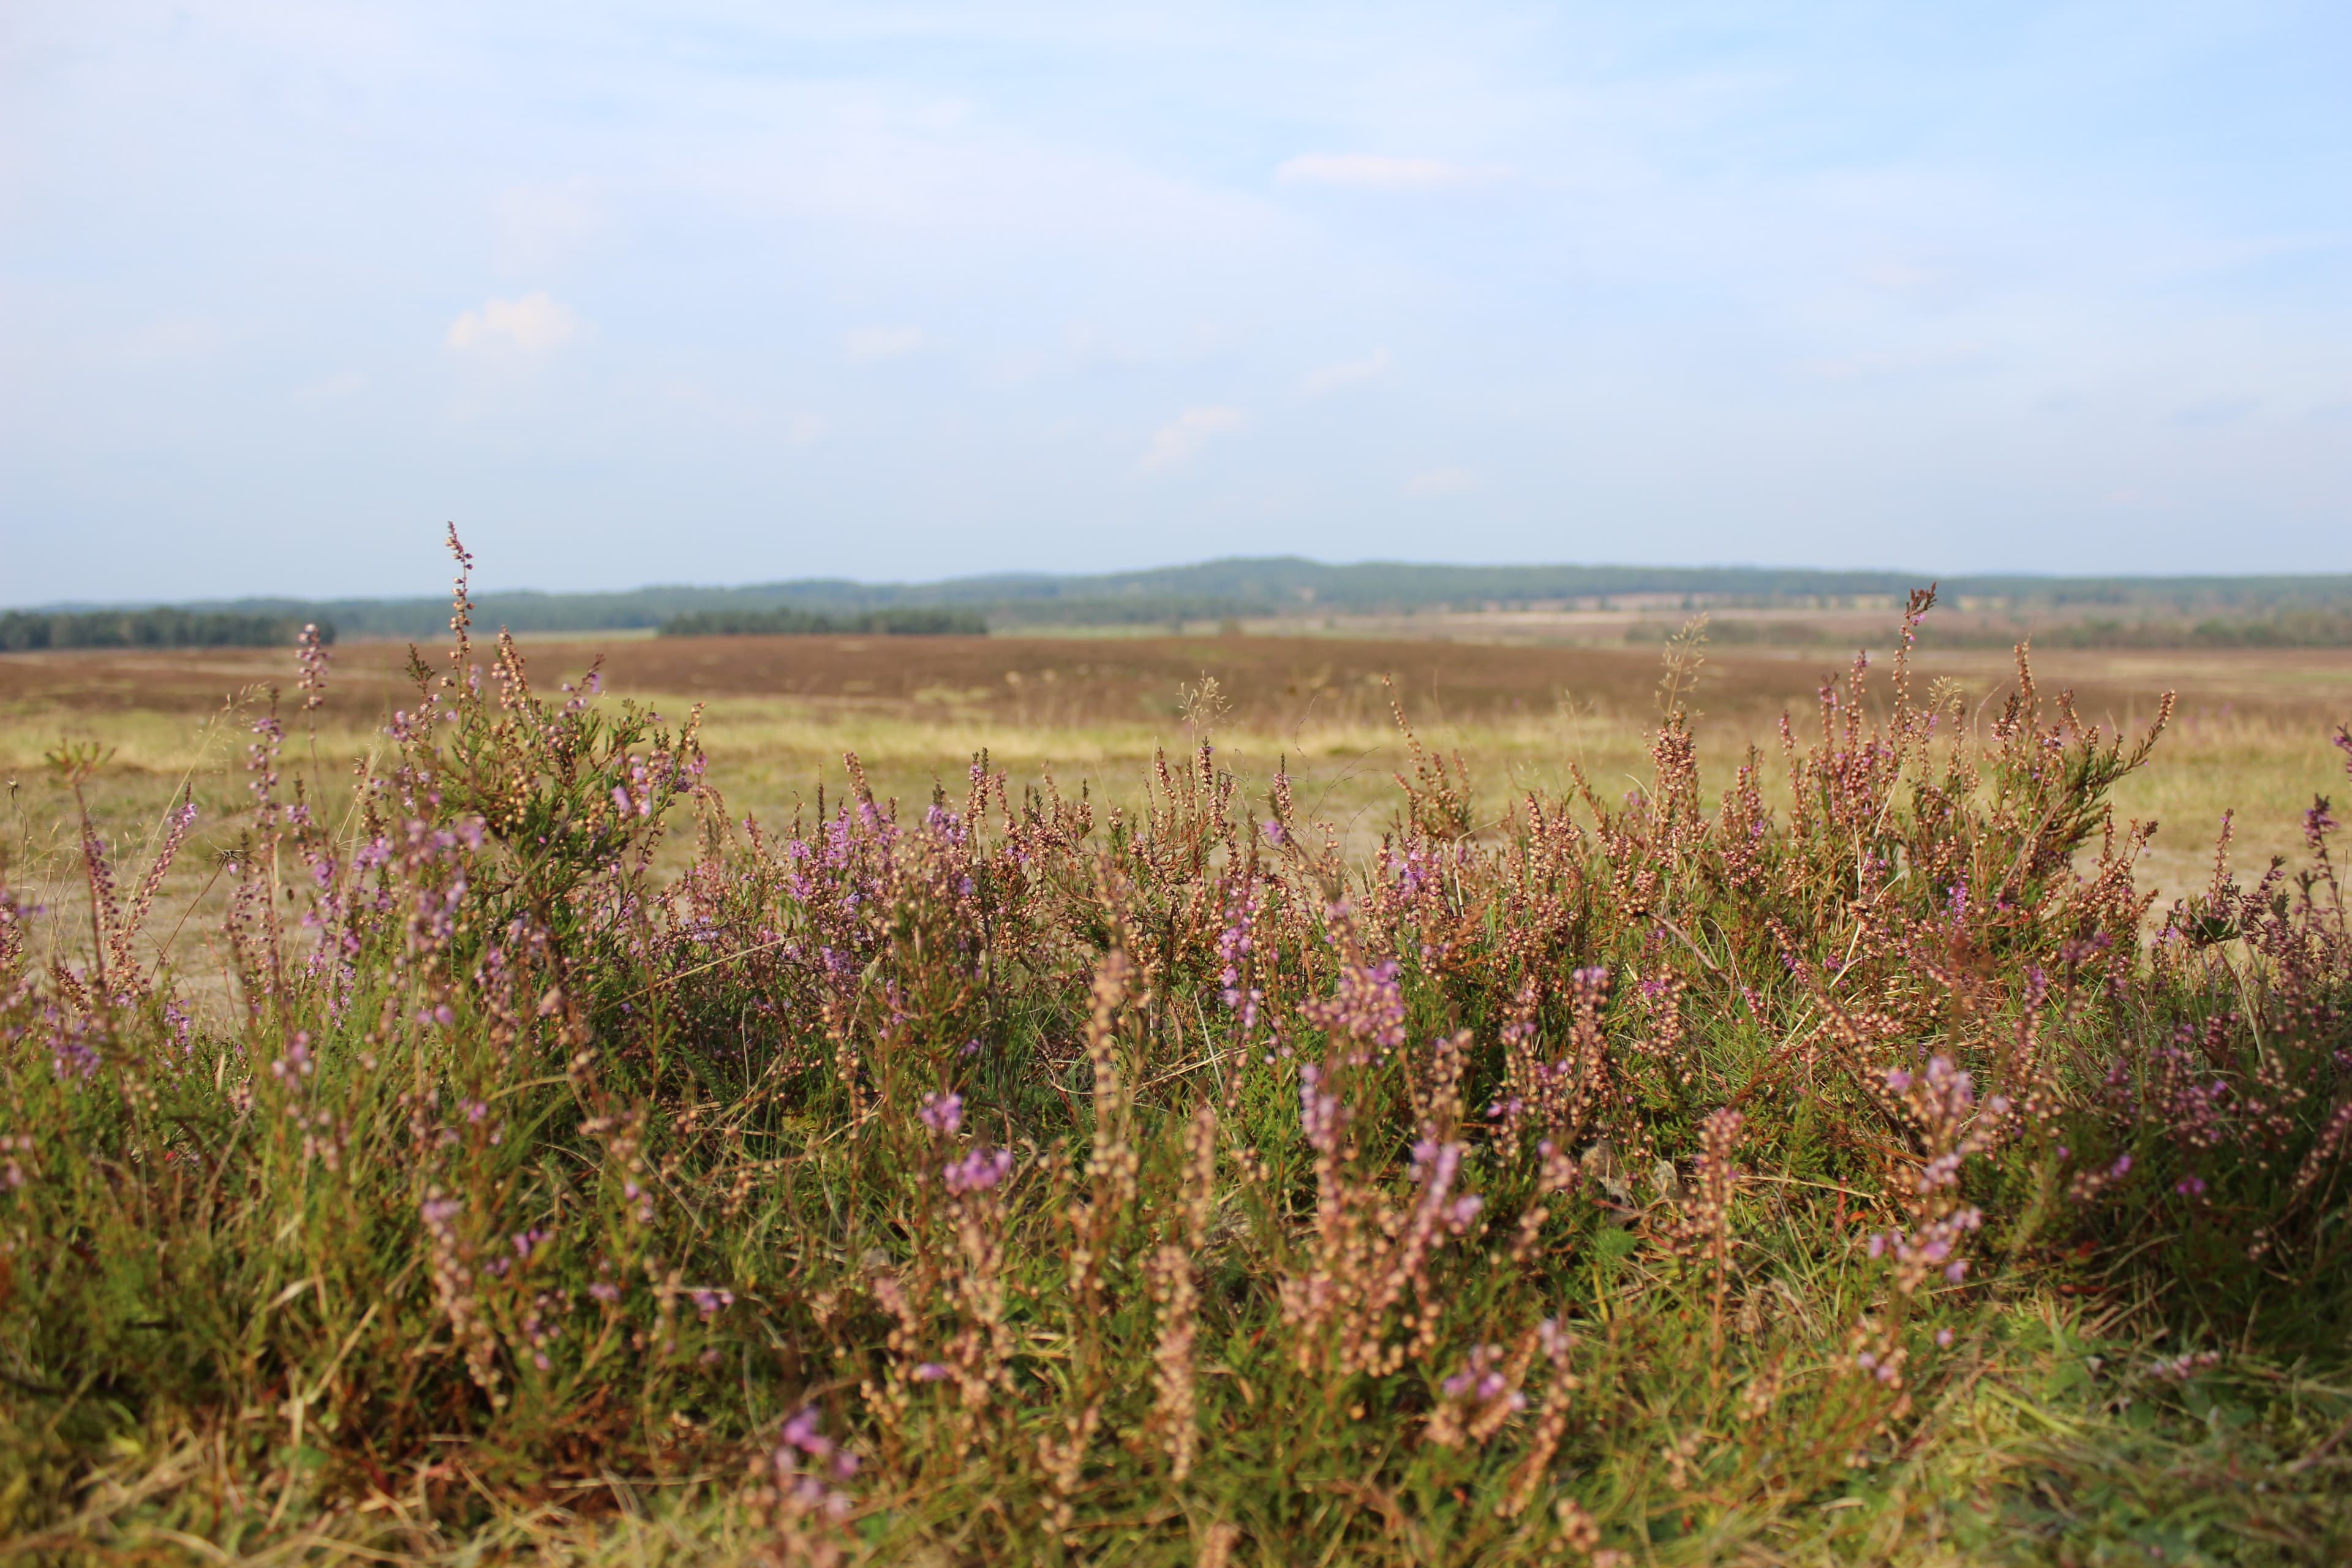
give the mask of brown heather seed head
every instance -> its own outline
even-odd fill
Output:
[[[1161,1247],[1153,1254],[1147,1269],[1151,1293],[1160,1310],[1159,1336],[1153,1354],[1154,1419],[1160,1430],[1161,1445],[1171,1460],[1171,1479],[1181,1482],[1191,1473],[1199,1447],[1199,1423],[1195,1408],[1194,1314],[1196,1300],[1191,1256],[1185,1248],[1171,1244]]]
[[[1213,1108],[1204,1103],[1198,1109],[1187,1127],[1184,1142],[1183,1233],[1187,1250],[1196,1254],[1203,1247],[1216,1199],[1215,1182],[1217,1157],[1218,1114]]]

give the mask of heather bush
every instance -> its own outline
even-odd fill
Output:
[[[2027,659],[1997,720],[1912,689],[1906,658],[1932,594],[1915,595],[1886,683],[1856,663],[1780,741],[1794,805],[1768,812],[1758,753],[1704,790],[1688,710],[1697,648],[1675,646],[1645,781],[1626,795],[1482,802],[1461,762],[1413,745],[1393,825],[1367,858],[1273,778],[1257,799],[1219,765],[1211,700],[1131,813],[974,763],[926,804],[877,799],[849,756],[844,793],[788,826],[734,816],[708,782],[695,735],[578,681],[542,695],[510,638],[478,647],[461,574],[446,661],[422,658],[376,763],[331,786],[298,733],[330,675],[317,637],[250,746],[251,818],[228,860],[235,1006],[204,1011],[136,941],[163,866],[129,868],[86,831],[90,946],[79,962],[35,963],[26,907],[0,897],[0,1527],[33,1552],[593,1551],[660,1518],[668,1553],[801,1561],[1605,1562],[2175,1552],[2324,1559],[2352,1545],[2342,1487],[2352,1104],[2352,952],[2324,801],[2310,814],[2310,868],[2212,886],[2159,917],[2132,875],[2154,824],[2116,823],[2105,797],[2158,741],[2113,735],[2037,691]],[[656,844],[690,836],[688,868],[657,876]]]

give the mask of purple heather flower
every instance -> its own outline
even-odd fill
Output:
[[[942,1173],[943,1183],[950,1195],[996,1187],[1009,1173],[1013,1163],[1012,1151],[975,1149],[961,1161],[950,1163]]]
[[[806,1406],[787,1420],[780,1434],[780,1441],[813,1458],[823,1458],[833,1452],[834,1444],[820,1433],[821,1416],[814,1406]]]

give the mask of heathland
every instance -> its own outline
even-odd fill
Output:
[[[0,655],[0,1539],[30,1554],[934,1562],[2339,1562],[2352,1548],[2351,947],[2322,803],[2352,766],[2352,667],[2325,648],[2059,649],[2026,662],[1895,609],[1864,634],[1870,663],[1685,636],[1665,649],[1301,637],[707,637],[395,645]]]
[[[646,639],[605,635],[521,638],[532,666],[579,676],[596,664],[606,690],[675,721],[701,707],[700,740],[715,783],[733,805],[774,821],[843,787],[842,754],[856,752],[880,796],[927,803],[937,784],[957,784],[980,750],[1025,784],[1051,776],[1131,806],[1141,797],[1154,752],[1209,731],[1246,793],[1261,795],[1279,768],[1364,851],[1387,826],[1405,745],[1393,717],[1401,707],[1424,739],[1463,757],[1483,805],[1498,813],[1527,789],[1565,793],[1574,764],[1602,791],[1620,796],[1647,773],[1661,666],[1658,648],[1480,640],[1219,636],[803,637]],[[2158,823],[2138,873],[2168,900],[2205,883],[2224,813],[2232,814],[2235,858],[2252,868],[2302,848],[2304,813],[2339,772],[2332,728],[2352,711],[2352,658],[2329,648],[2061,649],[2033,656],[2042,683],[2109,728],[2144,725],[2168,690],[2178,703],[2158,762],[2115,786],[2119,812]],[[112,759],[87,785],[98,825],[110,839],[143,847],[185,790],[200,804],[196,842],[219,847],[239,832],[250,724],[289,673],[282,652],[246,648],[110,650],[0,657],[0,786],[11,789],[8,851],[16,879],[58,878],[58,895],[80,879],[78,826],[43,758],[64,742],[100,748]],[[1837,619],[1855,638],[1846,650],[1708,647],[1687,718],[1708,756],[1707,789],[1752,745],[1777,754],[1781,714],[1810,712],[1822,685],[1874,642],[1880,658],[1900,616],[1847,611]],[[386,749],[383,722],[414,692],[404,674],[411,644],[376,640],[337,648],[335,682],[310,718],[335,774]],[[1913,666],[1986,721],[2015,683],[2009,650],[1942,647],[1931,616]],[[211,878],[193,856],[174,867],[159,896],[172,905]],[[1767,793],[1785,792],[1785,776],[1768,770]]]
[[[1560,565],[1459,566],[1394,563],[1328,563],[1291,557],[1227,559],[1104,575],[1005,574],[909,584],[805,579],[730,587],[674,585],[602,593],[503,592],[479,597],[481,617],[523,635],[658,628],[667,634],[986,629],[996,632],[1219,629],[1350,637],[1439,635],[1479,640],[1659,643],[1695,611],[1715,614],[1719,643],[1818,647],[1885,627],[1917,581],[1898,572],[1764,568]],[[2352,647],[2352,577],[2309,574],[2268,577],[1996,576],[1953,578],[1943,584],[1937,637],[1948,646],[2006,647],[2030,635],[2045,647]],[[431,637],[446,614],[435,599],[254,599],[142,609],[66,605],[0,615],[0,648],[270,643],[309,621],[326,637]]]

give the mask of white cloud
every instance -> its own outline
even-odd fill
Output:
[[[1388,351],[1382,348],[1363,358],[1324,366],[1310,372],[1302,380],[1304,389],[1309,396],[1318,396],[1339,388],[1372,380],[1385,373],[1391,362]]]
[[[1213,437],[1239,427],[1244,421],[1240,411],[1230,407],[1212,406],[1186,409],[1177,419],[1154,433],[1141,461],[1146,469],[1166,469],[1190,460]]]
[[[1415,496],[1433,496],[1457,494],[1474,488],[1477,482],[1476,476],[1468,469],[1457,467],[1446,467],[1420,471],[1411,476],[1405,485],[1406,493]]]
[[[1288,184],[1331,184],[1376,189],[1427,189],[1489,182],[1503,177],[1507,171],[1496,168],[1453,163],[1435,159],[1360,154],[1309,153],[1290,158],[1276,168],[1276,182]]]
[[[549,352],[577,335],[581,323],[572,311],[544,292],[534,292],[515,300],[490,300],[478,310],[465,311],[449,327],[446,341],[450,347],[465,350],[497,346],[500,342],[529,354]]]
[[[845,346],[851,362],[862,363],[877,362],[906,356],[919,352],[928,345],[926,336],[920,329],[909,326],[855,329],[846,334]]]

